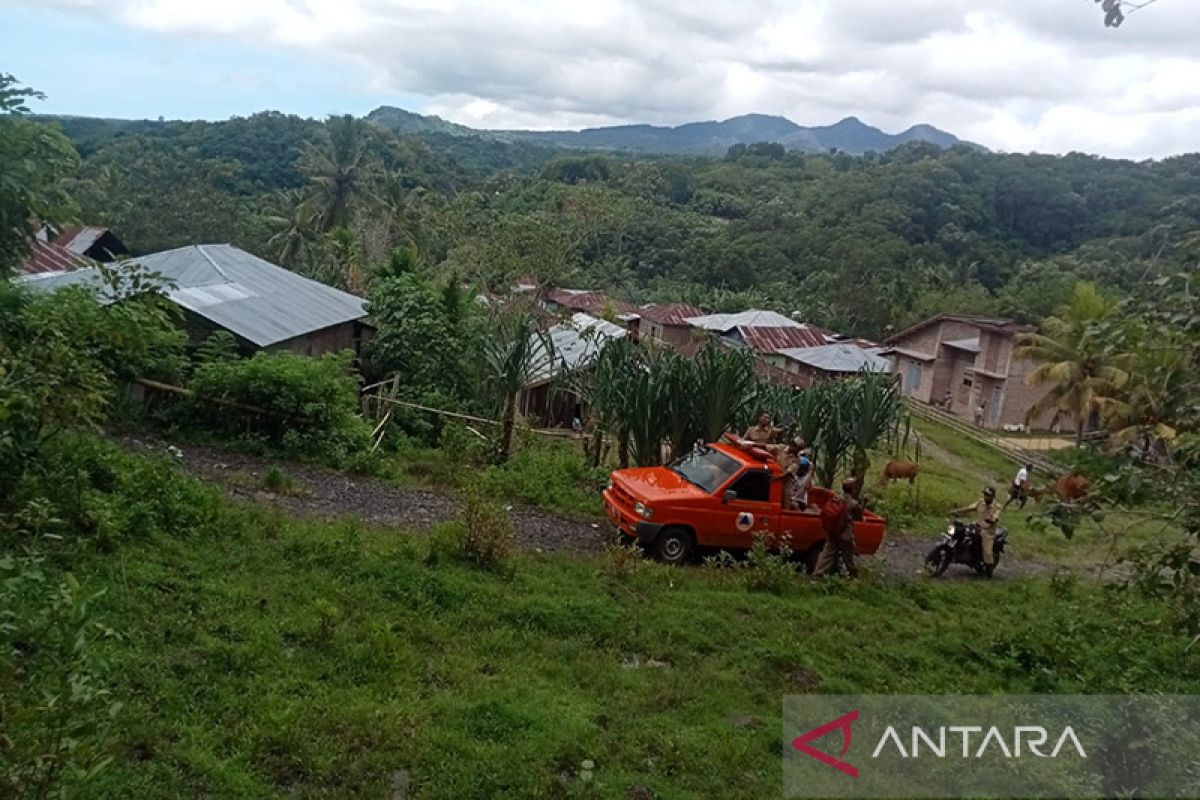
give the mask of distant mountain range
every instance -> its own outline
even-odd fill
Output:
[[[392,106],[383,106],[368,114],[367,121],[403,135],[441,134],[455,136],[475,136],[561,148],[614,150],[676,155],[717,155],[725,153],[731,145],[764,142],[779,143],[790,149],[808,152],[827,152],[834,149],[847,153],[884,152],[911,141],[928,142],[944,148],[963,144],[980,147],[929,125],[916,125],[899,134],[890,134],[850,116],[830,126],[805,127],[783,117],[757,114],[744,115],[723,121],[694,122],[672,127],[645,125],[627,125],[568,131],[480,130],[449,122],[435,116],[425,116]]]

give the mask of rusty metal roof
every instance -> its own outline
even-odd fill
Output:
[[[95,265],[94,260],[73,252],[59,245],[32,238],[29,253],[18,269],[18,273],[30,275],[63,272],[91,267]]]
[[[640,311],[642,317],[651,321],[664,325],[687,325],[690,319],[703,316],[706,312],[693,306],[683,303],[668,303],[666,304],[652,304],[641,306]]]
[[[814,326],[804,325],[797,327],[760,327],[742,326],[737,329],[741,339],[749,347],[757,353],[772,354],[784,349],[819,347],[828,344],[832,338],[829,332]]]

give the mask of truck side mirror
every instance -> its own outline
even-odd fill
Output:
[[[738,498],[738,493],[734,490],[730,489],[725,491],[722,498],[722,502],[726,504],[736,501]]]

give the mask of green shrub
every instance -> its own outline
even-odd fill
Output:
[[[290,454],[323,459],[336,464],[344,464],[357,454],[370,449],[370,425],[359,417],[357,384],[350,371],[351,352],[313,359],[291,353],[259,354],[248,360],[219,361],[202,364],[193,375],[190,388],[198,395],[186,405],[190,421],[222,436],[241,437],[249,430],[263,436],[273,445]],[[220,399],[263,411],[256,413],[217,404],[211,399]]]
[[[464,505],[461,517],[462,531],[459,543],[461,556],[468,561],[486,569],[496,570],[504,566],[512,554],[514,535],[512,522],[507,513],[498,503],[484,499],[477,490],[468,490],[464,496]]]
[[[728,570],[738,577],[751,590],[781,594],[795,581],[798,567],[789,538],[785,537],[782,541],[775,541],[770,535],[756,535],[753,543],[743,559],[723,550],[704,559],[705,567],[716,570]]]
[[[7,526],[28,532],[38,539],[75,541],[85,537],[106,548],[128,537],[170,536],[216,534],[235,527],[229,522],[233,512],[223,501],[219,490],[180,473],[176,465],[167,457],[151,458],[129,454],[118,446],[95,437],[70,435],[45,445],[4,504],[9,510]],[[4,508],[0,508],[0,530],[5,526]]]
[[[265,491],[277,494],[284,494],[289,495],[297,493],[295,483],[291,477],[277,466],[272,466],[264,476],[261,481],[261,488]]]
[[[590,468],[578,447],[566,444],[537,445],[521,450],[504,465],[491,467],[482,474],[480,484],[486,495],[525,504],[577,513],[600,514],[600,491],[608,476],[607,470]]]

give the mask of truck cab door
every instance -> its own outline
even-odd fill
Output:
[[[778,499],[772,503],[773,490],[778,494],[778,487],[773,486],[771,471],[764,469],[748,469],[726,487],[724,497],[729,497],[728,502],[723,502],[718,514],[720,523],[715,542],[717,546],[742,549],[750,548],[757,535],[778,533],[780,510]]]

